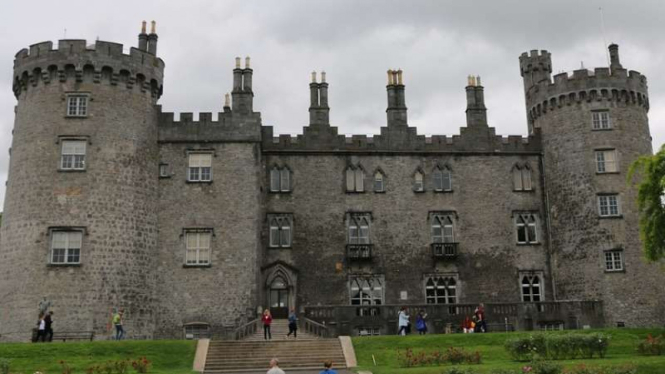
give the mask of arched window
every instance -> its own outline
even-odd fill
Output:
[[[541,289],[541,275],[537,274],[521,274],[521,280],[522,300],[525,302],[539,302],[543,300]]]
[[[414,181],[413,190],[416,192],[424,192],[424,186],[423,179],[424,181],[424,176],[422,172],[418,170],[418,171],[415,172],[414,177]]]
[[[525,214],[518,214],[516,217],[517,243],[520,244],[530,244],[538,242],[537,229],[537,223],[536,214],[527,213]]]
[[[292,220],[290,215],[270,215],[269,218],[270,233],[269,242],[270,247],[276,248],[279,247],[286,248],[291,247],[292,235]]]
[[[425,287],[427,304],[453,304],[457,303],[457,281],[455,276],[434,276],[427,279]]]
[[[383,280],[379,277],[352,277],[350,281],[349,289],[350,293],[350,301],[351,305],[383,305]]]
[[[350,214],[349,217],[349,223],[348,230],[349,234],[348,239],[348,244],[370,244],[370,223],[371,217],[367,214]]]
[[[433,173],[434,190],[439,192],[446,191],[452,191],[452,178],[451,171],[446,167],[442,168],[436,167]]]
[[[359,166],[356,167],[349,165],[346,170],[346,186],[347,192],[364,192],[364,173],[363,169]]]
[[[385,178],[382,172],[381,171],[377,171],[374,175],[374,192],[385,192]]]
[[[270,192],[289,192],[291,184],[291,173],[287,166],[281,167],[274,166],[270,171]]]
[[[518,165],[514,165],[512,172],[514,188],[515,191],[528,191],[532,190],[532,183],[531,170],[530,165],[526,164],[522,166]]]
[[[450,215],[434,215],[432,218],[432,224],[431,228],[432,236],[432,243],[453,243],[455,242],[453,221]]]

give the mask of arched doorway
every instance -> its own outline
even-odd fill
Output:
[[[269,290],[269,307],[274,318],[287,318],[288,316],[290,294],[288,285],[284,278],[280,276],[276,276],[271,282]]]

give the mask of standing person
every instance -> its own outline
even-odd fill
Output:
[[[45,339],[46,339],[50,342],[52,342],[53,336],[53,330],[52,326],[53,322],[52,315],[53,315],[53,311],[49,311],[44,318],[45,324]]]
[[[41,341],[45,341],[46,325],[44,317],[44,314],[40,312],[39,317],[39,319],[37,323],[38,329],[36,341],[38,342]]]
[[[269,309],[266,309],[263,314],[262,319],[264,330],[264,339],[267,340],[271,340],[271,324],[273,319],[272,317]]]
[[[398,315],[398,335],[406,335],[409,322],[409,318],[406,307],[401,307],[400,311]]]
[[[331,360],[326,360],[324,363],[324,370],[323,370],[318,374],[337,374],[337,372],[336,371],[332,369],[333,363]]]
[[[123,328],[123,319],[124,309],[120,309],[117,313],[114,314],[112,321],[113,325],[115,326],[116,332],[115,340],[120,340],[124,338],[125,332]]]
[[[487,331],[487,327],[485,319],[484,304],[480,303],[478,307],[475,310],[474,315],[476,318],[476,326],[477,332],[481,332],[484,333]]]
[[[427,333],[427,325],[426,320],[427,314],[424,310],[420,310],[420,311],[416,317],[416,328],[420,335],[423,335]]]
[[[295,311],[295,309],[291,309],[291,310],[288,317],[288,321],[289,333],[285,336],[288,338],[293,332],[294,339],[297,338],[297,317]]]
[[[279,367],[279,361],[277,358],[273,358],[270,362],[270,368],[267,372],[267,374],[285,374],[285,372],[281,369]]]

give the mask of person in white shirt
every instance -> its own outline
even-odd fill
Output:
[[[270,362],[270,368],[272,368],[267,371],[267,374],[285,374],[285,372],[281,369],[279,367],[279,361],[277,358],[273,358]]]

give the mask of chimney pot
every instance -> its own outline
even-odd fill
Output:
[[[316,72],[314,71],[312,71],[311,76],[311,82],[313,83],[317,83],[316,76]]]
[[[240,57],[236,57],[235,62],[235,67],[237,68],[241,68],[241,59]]]
[[[153,19],[153,21],[151,21],[151,33],[154,34],[156,33],[156,23]]]
[[[321,73],[321,83],[325,83],[326,81],[326,73],[327,72],[323,71]]]
[[[402,77],[402,73],[403,73],[401,69],[398,69],[397,72],[397,83],[398,85],[402,85],[403,83]]]
[[[476,86],[481,86],[481,80],[480,76],[476,76]]]
[[[147,22],[145,21],[146,20],[142,21],[142,24],[141,33],[145,34],[146,32],[146,26]]]
[[[245,59],[245,69],[250,69],[250,58],[248,55]]]
[[[231,94],[227,93],[225,95],[225,102],[224,107],[230,107],[230,95]]]

